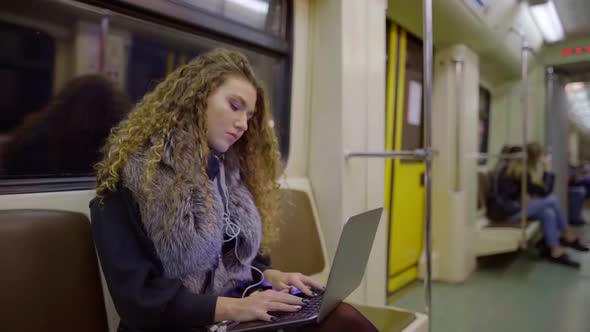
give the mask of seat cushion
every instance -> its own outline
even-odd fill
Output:
[[[478,172],[478,206],[477,204],[478,209],[486,208],[487,201],[490,194],[491,186],[491,175],[486,172]]]
[[[303,191],[288,189],[280,189],[282,202],[280,218],[281,222],[280,229],[279,240],[275,242],[270,251],[273,268],[288,272],[300,272],[307,275],[311,275],[319,273],[323,271],[325,265],[320,238],[310,199],[307,194]]]
[[[62,331],[107,331],[106,315],[99,276],[97,261],[91,236],[90,222],[83,214],[63,211],[43,210],[0,210],[0,293],[2,297],[0,308],[3,317],[0,323],[0,331]]]

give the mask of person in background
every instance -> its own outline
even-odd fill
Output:
[[[548,162],[543,160],[542,148],[537,142],[526,145],[528,158],[526,166],[521,158],[510,159],[506,166],[500,171],[496,181],[497,190],[494,194],[499,196],[494,199],[495,204],[490,204],[490,211],[488,215],[495,221],[520,222],[522,213],[526,213],[527,218],[538,219],[542,226],[543,232],[543,245],[540,249],[541,256],[554,263],[561,264],[579,269],[579,263],[571,259],[565,252],[562,246],[570,247],[576,250],[586,252],[590,249],[581,242],[576,235],[569,227],[563,211],[556,197],[552,194],[554,175],[547,170],[550,166]],[[524,172],[527,179],[527,198],[526,211],[524,211],[521,202],[521,180]],[[523,151],[521,147],[513,147],[510,152],[514,153]],[[538,165],[543,165],[540,178],[534,173],[539,173]]]
[[[571,225],[581,225],[585,224],[582,215],[583,206],[587,191],[582,185],[569,185],[571,180],[571,168],[570,170],[570,177],[568,180],[568,195],[567,199],[568,209],[568,220]],[[532,178],[533,182],[540,183],[545,176],[549,176],[552,180],[549,188],[552,193],[555,176],[552,170],[552,160],[551,155],[544,155],[542,147],[538,142],[531,142],[527,146],[532,158],[538,158],[539,161],[534,169]]]
[[[511,152],[512,150],[512,146],[506,144],[504,145],[503,145],[495,165],[492,171],[492,172],[496,173],[498,172],[505,167],[511,158],[513,157]]]
[[[568,202],[570,209],[569,221],[572,226],[582,226],[586,224],[586,222],[583,217],[582,213],[585,200],[590,196],[590,177],[577,176],[577,168],[571,165],[568,165],[569,172],[568,181]]]

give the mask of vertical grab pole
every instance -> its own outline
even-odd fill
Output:
[[[463,81],[463,71],[464,61],[461,59],[455,59],[453,62],[455,66],[455,82],[456,88],[455,99],[456,103],[455,118],[456,123],[455,148],[455,168],[454,191],[457,192],[461,191],[462,187],[462,179],[461,175],[462,169],[461,155],[462,151],[461,135],[462,129],[463,91],[462,85]]]
[[[426,168],[424,177],[425,193],[425,236],[426,260],[425,297],[426,313],[428,316],[428,331],[432,332],[432,286],[431,282],[432,276],[432,243],[431,206],[431,181],[430,177],[433,157],[431,145],[432,78],[433,48],[432,9],[432,0],[423,0],[423,36],[424,40],[423,44],[424,88],[424,141],[426,154],[425,163]]]
[[[101,21],[100,38],[99,45],[99,72],[102,74],[108,74],[106,70],[107,54],[108,41],[110,22],[110,18],[108,12],[103,14]]]
[[[527,216],[528,196],[527,190],[528,172],[528,156],[526,147],[527,143],[527,134],[528,128],[527,124],[528,120],[528,57],[529,48],[527,42],[523,35],[522,42],[522,48],[521,55],[522,59],[521,84],[521,104],[523,121],[522,122],[523,156],[522,161],[523,165],[523,169],[521,177],[521,203],[522,207],[521,220],[521,248],[525,250],[527,246],[526,235]]]
[[[554,67],[548,67],[546,70],[546,84],[545,88],[546,94],[544,116],[546,120],[545,123],[545,149],[547,153],[551,153],[553,148],[553,142],[554,140],[551,135],[551,121],[548,120],[550,115],[550,111],[554,102],[555,98],[554,90],[555,84],[555,74]]]

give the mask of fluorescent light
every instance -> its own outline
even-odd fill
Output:
[[[558,41],[564,38],[564,30],[558,15],[554,4],[552,0],[549,0],[543,4],[533,5],[530,7],[531,13],[545,40],[550,43]]]
[[[574,82],[566,84],[566,90],[569,92],[573,92],[581,90],[585,88],[585,84],[582,82]]]
[[[226,0],[226,1],[246,8],[252,11],[263,14],[267,14],[268,12],[269,7],[269,3],[261,0]]]
[[[569,112],[570,119],[575,123],[577,127],[590,134],[590,96],[589,91],[590,86],[584,82],[574,82],[566,84],[565,89],[570,103]]]

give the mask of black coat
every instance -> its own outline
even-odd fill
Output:
[[[521,178],[506,175],[506,169],[502,169],[498,173],[490,176],[491,188],[486,207],[487,217],[493,221],[504,221],[513,216],[521,210]],[[554,184],[555,177],[553,173],[544,172],[543,177],[543,184],[541,185],[532,182],[530,174],[527,174],[527,193],[532,197],[544,197],[552,193]]]
[[[93,235],[98,255],[105,278],[116,309],[121,318],[119,331],[185,331],[213,323],[217,296],[196,294],[189,292],[179,279],[166,278],[164,270],[153,243],[144,230],[137,204],[128,189],[122,187],[119,191],[110,193],[104,197],[102,204],[96,199],[90,202]],[[259,255],[251,264],[262,270],[268,269],[269,260]]]

